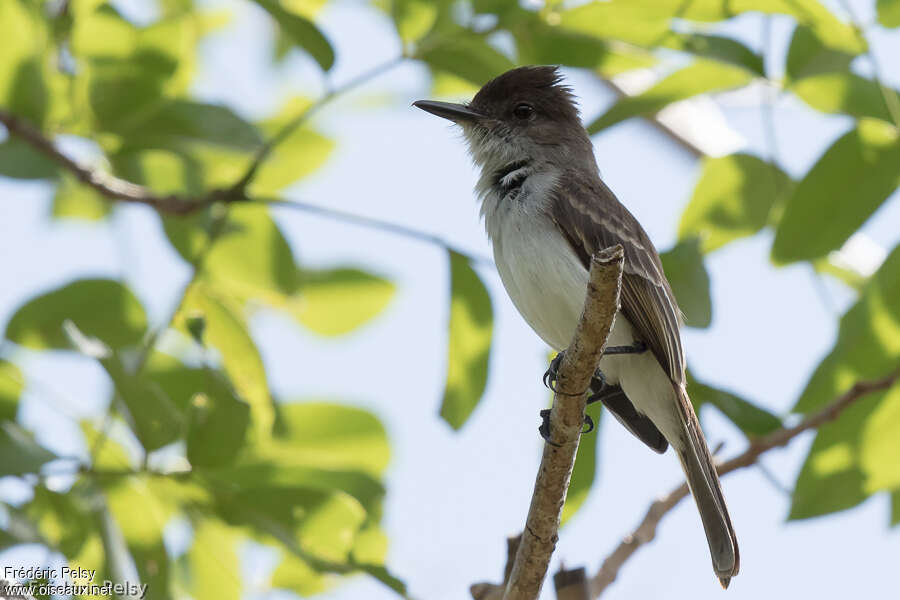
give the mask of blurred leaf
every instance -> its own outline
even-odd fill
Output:
[[[3,41],[3,57],[0,61],[0,106],[16,115],[24,118],[39,128],[43,125],[48,103],[46,86],[42,74],[42,63],[45,50],[49,44],[48,33],[43,15],[40,7],[29,1],[19,0],[4,0],[0,5],[0,37]]]
[[[900,522],[900,490],[895,490],[891,495],[891,507],[890,524],[892,527],[897,526]]]
[[[814,259],[840,247],[875,211],[896,188],[900,179],[900,145],[896,129],[882,122],[873,120],[859,120],[856,128],[841,137],[828,149],[797,186],[787,202],[777,230],[772,250],[772,259],[779,264],[800,260]]]
[[[58,176],[58,165],[46,156],[19,139],[14,137],[9,137],[0,144],[0,176],[18,179],[52,179]]]
[[[292,553],[283,550],[281,560],[272,574],[270,585],[275,588],[288,590],[302,597],[307,597],[321,593],[327,589],[327,580],[322,574],[312,568],[308,563]]]
[[[388,539],[387,534],[376,522],[370,522],[361,529],[357,534],[352,551],[352,561],[358,564],[379,565],[383,565],[387,556],[388,544]]]
[[[395,288],[393,283],[378,276],[354,268],[343,267],[334,269],[320,270],[303,269],[302,274],[302,283],[298,297],[290,302],[290,311],[299,322],[312,331],[320,335],[329,336],[344,335],[362,326],[383,312],[394,296]]]
[[[287,10],[279,0],[253,0],[272,16],[287,35],[299,46],[308,52],[323,70],[327,71],[333,66],[335,58],[334,51],[328,40],[316,26],[308,19],[300,14]]]
[[[536,17],[521,22],[512,28],[519,54],[519,62],[525,64],[554,64],[593,69],[608,77],[629,70],[653,65],[657,61],[650,53],[634,47],[623,44],[611,44],[599,38],[561,27],[549,25]]]
[[[96,524],[90,509],[90,500],[86,493],[86,487],[83,481],[78,481],[65,493],[51,491],[41,483],[33,488],[33,497],[23,508],[23,515],[36,526],[40,536],[56,547],[67,557],[73,557],[79,553]]]
[[[127,287],[118,281],[103,279],[81,279],[32,299],[18,309],[7,324],[5,337],[18,344],[35,349],[71,349],[63,328],[63,322],[70,319],[86,336],[98,338],[111,347],[118,348],[137,345],[141,341],[147,326],[146,316],[140,302]]]
[[[459,429],[467,420],[479,402],[486,387],[493,327],[493,314],[490,296],[481,280],[469,263],[468,258],[451,250],[449,254],[450,262],[450,303],[448,333],[447,379],[440,415],[453,429]]]
[[[581,436],[563,510],[561,516],[561,526],[567,523],[585,503],[596,478],[597,449],[600,432],[601,420],[604,412],[600,409],[592,409],[596,404],[588,407],[587,411],[593,419],[595,424],[595,429],[592,433]]]
[[[811,263],[817,272],[831,275],[858,292],[860,291],[869,278],[853,269],[838,264],[826,257],[815,260]]]
[[[152,451],[168,444],[181,437],[184,424],[183,418],[174,405],[161,388],[152,381],[142,376],[130,373],[123,365],[120,357],[98,340],[89,338],[70,323],[66,323],[66,331],[75,347],[84,354],[98,360],[102,365],[112,380],[117,394],[126,406],[130,423],[138,439],[147,451]]]
[[[185,302],[182,313],[175,321],[180,324],[186,318],[199,314],[204,316],[206,323],[206,339],[208,344],[218,350],[221,356],[223,368],[239,397],[249,404],[254,441],[263,441],[269,437],[274,419],[274,413],[263,363],[239,308],[226,299],[216,295],[214,291],[206,285],[198,283],[194,285]]]
[[[700,249],[699,238],[684,239],[671,249],[661,254],[665,274],[672,287],[687,326],[705,328],[711,324],[712,308],[710,293],[710,281]]]
[[[337,562],[347,562],[356,536],[366,517],[366,511],[355,499],[345,494],[333,494],[328,497],[307,508],[297,533],[302,548],[317,558]]]
[[[135,465],[126,449],[117,441],[111,438],[108,433],[99,431],[90,423],[83,420],[80,424],[85,440],[85,444],[91,455],[93,468],[99,470],[121,471],[132,469]]]
[[[751,76],[746,70],[734,66],[703,59],[699,60],[667,76],[642,93],[622,98],[605,113],[591,123],[587,129],[590,134],[594,134],[631,117],[653,115],[670,104],[702,94],[722,91],[744,86],[751,81]]]
[[[730,392],[707,385],[698,381],[688,371],[688,391],[695,409],[699,413],[699,408],[705,404],[713,405],[727,418],[733,423],[751,440],[773,432],[783,426],[782,422],[777,416],[762,408]]]
[[[241,565],[238,550],[239,539],[235,530],[214,519],[203,518],[193,521],[194,529],[193,543],[188,553],[190,568],[190,595],[196,600],[239,600],[242,596]]]
[[[235,396],[225,382],[215,384],[216,393],[202,392],[193,396],[189,418],[187,442],[187,457],[193,466],[214,466],[230,463],[243,447],[250,419],[249,414],[249,405]],[[210,371],[209,378],[216,377],[215,373]]]
[[[876,273],[869,279],[857,301],[841,318],[837,340],[831,351],[816,368],[793,410],[805,414],[821,408],[849,389],[856,382],[882,377],[900,365],[900,245],[890,253]]]
[[[896,385],[889,390],[864,397],[847,408],[836,421],[824,425],[819,430],[799,475],[795,488],[790,519],[800,519],[827,514],[857,505],[874,492],[893,489],[900,484],[900,469],[895,458],[900,451],[900,386]]]
[[[664,38],[662,43],[663,47],[689,53],[704,58],[732,64],[743,68],[756,75],[765,76],[762,57],[752,51],[739,41],[727,37],[696,33],[680,33],[674,32]]]
[[[15,365],[5,360],[0,359],[0,421],[15,421],[17,416],[19,399],[24,389],[24,377],[20,369]]]
[[[514,67],[514,62],[492,47],[483,37],[462,29],[455,32],[440,31],[431,34],[421,41],[416,57],[426,62],[433,68],[450,73],[468,81],[479,87],[494,77]]]
[[[138,570],[138,574],[142,584],[147,584],[147,598],[164,600],[172,597],[169,581],[171,575],[170,562],[163,541],[163,532],[173,513],[173,506],[168,502],[164,501],[155,493],[147,477],[129,477],[119,479],[104,488],[107,507],[120,529],[128,550]]]
[[[825,73],[848,72],[855,54],[845,51],[833,49],[823,44],[811,29],[799,24],[795,29],[790,44],[786,61],[786,74],[789,79],[798,80],[806,77]]]
[[[304,402],[300,403],[279,404],[273,443],[257,452],[260,456],[267,457],[280,464],[302,464],[340,470],[358,470],[373,476],[380,476],[387,466],[390,454],[388,439],[384,427],[374,415],[361,409],[329,403]]]
[[[52,212],[53,217],[57,219],[80,219],[90,221],[95,221],[105,218],[111,210],[111,204],[89,186],[81,184],[70,175],[66,175],[61,178],[54,194]]]
[[[701,173],[690,202],[683,212],[679,226],[679,239],[685,239],[697,236],[701,239],[702,252],[711,252],[738,238],[755,234],[769,222],[772,210],[790,191],[793,184],[786,174],[778,167],[751,155],[738,153],[720,158],[703,158]]]
[[[854,117],[872,117],[892,124],[892,118],[886,104],[881,90],[876,82],[859,76],[853,73],[845,72],[841,73],[828,73],[807,77],[793,84],[790,90],[812,107],[822,112],[847,114]]]
[[[881,25],[887,28],[891,28],[900,27],[900,1],[896,0],[877,0],[876,5],[877,5],[878,21]]]
[[[429,0],[392,0],[391,5],[391,12],[398,34],[403,42],[413,42],[419,39],[429,32],[437,19],[439,6],[436,2]]]
[[[23,475],[27,473],[37,473],[44,464],[54,459],[55,455],[35,442],[32,435],[15,423],[3,420],[0,424],[0,476],[13,475]]]
[[[124,142],[126,148],[180,148],[189,143],[203,143],[246,151],[253,151],[262,145],[262,138],[255,127],[240,117],[227,107],[184,100],[169,100],[161,103],[145,117],[126,130],[120,131],[128,134]]]
[[[248,193],[251,197],[262,196],[270,196],[321,168],[331,155],[335,147],[335,142],[309,127],[301,126],[278,144],[261,165],[248,189]],[[309,101],[301,98],[295,98],[285,103],[276,116],[259,123],[259,128],[269,138],[273,138],[286,126],[309,108]]]
[[[605,38],[620,39],[644,46],[654,46],[662,44],[671,34],[671,19],[704,22],[713,22],[726,20],[746,12],[760,12],[766,14],[786,14],[812,29],[827,45],[857,53],[864,49],[851,26],[842,21],[816,0],[732,0],[726,3],[719,0],[695,0],[689,3],[678,0],[612,0],[605,2],[587,3],[561,13],[561,24]]]

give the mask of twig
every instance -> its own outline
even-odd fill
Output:
[[[342,85],[331,89],[307,107],[284,126],[258,150],[253,160],[243,175],[232,187],[233,191],[242,195],[255,176],[258,170],[274,149],[292,134],[319,110],[329,103],[335,98],[365,83],[400,64],[407,57],[400,55],[377,65],[351,79]]]
[[[723,476],[736,470],[755,464],[761,455],[777,447],[785,446],[803,432],[818,428],[822,425],[835,419],[849,406],[861,398],[871,393],[888,389],[900,379],[900,367],[890,374],[878,380],[858,382],[846,392],[819,411],[808,416],[795,426],[781,429],[751,442],[745,452],[721,464],[717,468],[719,475]],[[682,484],[667,495],[653,502],[637,528],[622,540],[612,553],[605,559],[599,570],[592,579],[591,584],[593,598],[598,598],[615,579],[624,563],[641,547],[654,539],[657,527],[662,518],[678,504],[688,493],[687,484]]]
[[[557,532],[582,430],[587,393],[590,381],[594,374],[618,309],[624,254],[622,247],[618,245],[598,252],[591,260],[590,277],[583,314],[570,344],[559,367],[557,384],[550,415],[550,442],[545,445],[525,526],[503,599],[508,600],[532,600],[538,598],[558,537]]]
[[[583,567],[569,570],[561,568],[553,577],[557,600],[590,600],[590,582]]]
[[[69,171],[80,181],[89,186],[108,199],[147,205],[162,213],[182,215],[194,212],[219,201],[234,201],[243,199],[235,196],[230,190],[212,190],[204,195],[192,197],[173,194],[165,195],[157,195],[147,188],[115,177],[107,173],[80,165],[56,148],[52,141],[24,120],[0,108],[0,121],[7,129],[9,133],[19,138]]]

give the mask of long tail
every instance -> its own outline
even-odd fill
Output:
[[[684,433],[684,444],[673,444],[681,462],[689,488],[697,505],[709,545],[714,570],[723,588],[727,588],[732,577],[738,574],[740,564],[738,544],[711,455],[696,416],[686,393],[680,386],[676,386]]]

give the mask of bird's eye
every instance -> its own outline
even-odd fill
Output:
[[[524,103],[520,103],[514,108],[513,112],[514,116],[518,119],[523,120],[529,119],[534,113],[534,108],[530,104]]]

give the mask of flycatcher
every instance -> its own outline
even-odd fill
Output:
[[[510,298],[527,323],[549,345],[562,353],[570,341],[580,318],[587,289],[590,257],[598,250],[621,243],[625,254],[620,307],[592,388],[592,401],[600,400],[628,430],[660,454],[671,444],[677,453],[705,529],[715,572],[724,588],[739,571],[739,549],[712,458],[685,388],[685,362],[679,331],[682,317],[658,254],[644,229],[601,180],[590,140],[581,123],[571,89],[564,85],[555,66],[531,66],[513,69],[487,83],[468,105],[419,100],[414,106],[460,125],[480,174],[476,188],[499,275]]]

